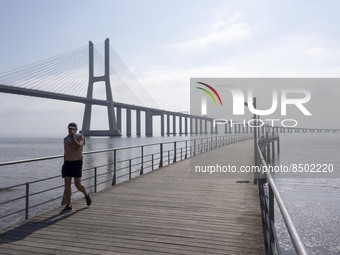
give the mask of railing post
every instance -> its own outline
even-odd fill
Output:
[[[275,237],[274,234],[274,196],[273,191],[271,186],[269,182],[268,184],[269,188],[269,226],[269,254],[274,254]]]
[[[160,143],[160,157],[159,168],[163,167],[163,143]]]
[[[131,180],[132,176],[131,177],[132,173],[132,168],[131,170],[132,165],[132,161],[133,160],[129,159],[129,180]]]
[[[140,175],[143,175],[143,171],[144,157],[144,146],[141,146],[141,164]]]
[[[187,159],[187,148],[188,150],[187,146],[188,148],[187,143],[188,141],[186,139],[185,144],[186,148],[185,146],[186,151],[185,154],[185,159]]]
[[[26,197],[25,202],[25,219],[27,220],[29,216],[29,182],[26,182],[26,192],[25,199]]]
[[[173,162],[174,164],[177,160],[177,142],[174,142],[174,157]]]
[[[94,170],[94,191],[96,194],[97,190],[97,167],[95,167]]]
[[[271,145],[272,147],[272,162],[276,161],[275,160],[275,140],[273,137],[273,140],[271,144],[273,145]]]
[[[151,169],[153,172],[154,168],[154,154],[152,154],[151,157],[151,165],[152,163]]]
[[[254,178],[253,183],[254,185],[258,184],[258,178],[259,174],[258,171],[255,171],[254,174]],[[254,163],[255,166],[259,166],[261,164],[258,164],[257,157],[257,148],[255,148],[254,155],[255,162]]]
[[[193,154],[195,157],[196,153],[196,139],[194,139],[194,149]]]
[[[114,173],[112,182],[112,186],[116,185],[116,183],[117,175],[116,177],[117,163],[116,154],[116,150],[114,150]]]
[[[258,141],[257,134],[257,117],[255,113],[253,117],[253,118],[255,121],[255,126],[253,127],[254,139],[254,165],[257,165],[258,160],[257,159],[257,139]],[[254,175],[254,179],[253,183],[256,184],[257,184],[257,177],[258,175],[255,171]],[[256,99],[254,96],[253,99],[254,108],[256,108]]]
[[[270,133],[266,132],[267,143],[266,150],[266,162],[269,163],[270,161],[270,145],[269,138],[269,134]]]
[[[168,165],[170,165],[170,151],[168,149]]]

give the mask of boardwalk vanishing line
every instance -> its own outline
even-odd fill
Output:
[[[206,157],[237,166],[244,165],[251,165],[253,161],[253,140],[248,140],[213,150],[192,158],[162,168],[93,195],[93,204],[90,208],[86,208],[84,199],[79,200],[73,203],[74,212],[66,215],[58,216],[60,208],[33,218],[0,231],[0,254],[137,254],[264,254],[261,216],[257,186],[252,184],[253,180],[253,174],[243,175],[242,179],[220,178],[201,178],[190,172],[190,161],[195,158]]]

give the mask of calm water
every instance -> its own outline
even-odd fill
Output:
[[[308,178],[304,176],[296,178],[283,178],[276,174],[276,180],[283,197],[297,227],[306,243],[311,254],[340,254],[340,179],[334,178]],[[340,171],[340,134],[303,134],[281,134],[281,155],[276,162],[284,165],[292,163],[333,163],[336,171]],[[0,138],[0,162],[22,159],[55,155],[63,155],[63,138]],[[47,177],[59,175],[62,161],[58,160],[0,168],[0,187],[23,183]],[[150,138],[87,138],[85,150],[89,151],[108,148],[150,143],[188,139],[189,137],[154,137]],[[276,223],[284,254],[294,254],[281,219],[277,216]],[[90,156],[85,162],[86,167],[107,163],[113,159],[106,154],[96,154],[95,158]]]
[[[0,162],[4,162],[16,160],[27,159],[63,154],[63,137],[59,138],[0,138]],[[37,163],[22,164],[10,166],[0,167],[0,188],[23,183],[53,176],[59,175],[63,159],[55,159],[57,160],[44,161]],[[176,137],[142,137],[138,138],[134,137],[128,138],[124,137],[110,138],[86,138],[86,144],[83,151],[91,151],[112,148],[124,147],[142,144],[148,144],[162,142],[174,141],[190,139],[188,136],[180,136]],[[112,161],[112,156],[108,157],[108,154],[102,153],[91,156],[89,155],[84,157],[84,169],[100,165],[110,163],[107,161]],[[117,156],[121,156],[122,152]]]
[[[276,179],[280,192],[293,219],[311,254],[340,254],[340,178],[329,178],[329,175],[325,174],[320,178],[309,178],[309,175],[305,175],[295,178],[283,178],[277,175]],[[334,165],[334,171],[340,172],[340,134],[335,134],[331,133],[327,134],[303,134],[280,134],[281,156],[280,154],[279,163],[285,165],[292,163],[330,163]],[[288,240],[288,235],[284,227],[280,218],[277,218],[278,233],[281,240],[281,247],[285,250],[284,254],[295,254],[292,251],[292,245]]]

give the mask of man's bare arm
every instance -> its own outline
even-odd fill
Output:
[[[76,145],[79,146],[79,147],[84,145],[84,139],[83,135],[81,135],[79,136],[79,140],[77,140],[76,135],[74,132],[72,136],[71,135],[73,142],[75,142]]]

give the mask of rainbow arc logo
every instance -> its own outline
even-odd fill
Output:
[[[217,99],[221,107],[222,105],[222,101],[220,96],[216,89],[210,85],[206,83],[200,82],[195,82],[198,84],[202,85],[202,87],[195,87],[200,90],[201,90],[211,98],[215,105],[218,105],[217,101]],[[201,101],[201,113],[203,116],[207,116],[207,100],[206,96],[202,96]]]
[[[217,101],[215,97],[216,96],[218,100],[220,105],[222,106],[222,102],[221,98],[219,94],[216,90],[216,89],[211,86],[211,85],[201,82],[195,82],[197,83],[206,87],[207,88],[201,87],[196,87],[196,88],[201,90],[203,91],[210,96],[210,97],[213,101],[215,105],[217,105]]]

